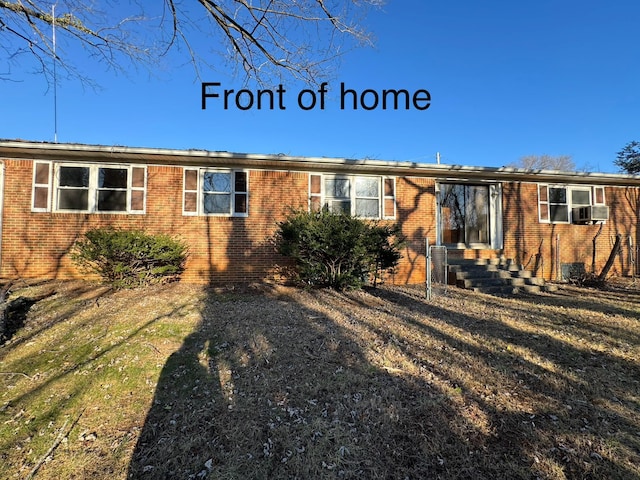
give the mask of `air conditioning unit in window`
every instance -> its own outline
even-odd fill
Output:
[[[609,219],[609,207],[605,205],[593,205],[581,207],[573,208],[573,223],[587,223],[591,222],[604,221]]]

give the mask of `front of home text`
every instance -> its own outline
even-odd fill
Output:
[[[305,111],[316,110],[324,110],[327,106],[328,82],[323,82],[316,88],[304,89],[290,96],[295,98],[295,102],[287,97],[287,91],[282,84],[273,89],[223,89],[220,82],[201,82],[201,108],[204,110],[211,107],[226,110],[235,109],[243,111],[256,110],[286,110],[288,101],[295,107]],[[345,82],[341,82],[339,92],[339,110],[411,110],[426,111],[431,105],[431,93],[425,89],[419,89],[412,91],[405,89],[368,89],[358,90],[346,87]]]

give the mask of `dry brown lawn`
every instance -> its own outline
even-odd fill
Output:
[[[207,289],[178,283],[141,290],[112,292],[86,282],[50,282],[17,287],[11,298],[43,298],[26,304],[29,309],[13,336],[0,350],[0,478],[74,479],[419,479],[640,479],[640,289],[628,282],[615,284],[607,291],[564,286],[558,293],[506,298],[473,293],[453,288],[427,302],[420,287],[389,287],[343,293],[264,286],[244,291]]]

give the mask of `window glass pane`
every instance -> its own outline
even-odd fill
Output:
[[[572,205],[590,205],[590,191],[586,190],[572,190],[571,195]]]
[[[187,212],[196,212],[197,198],[197,193],[193,192],[187,192],[186,194],[185,192],[184,203],[184,211]]]
[[[595,199],[596,197],[595,203],[598,204],[603,204],[605,203],[604,194],[604,188],[602,187],[595,187]]]
[[[548,221],[549,219],[549,209],[548,204],[545,203],[540,205],[540,220],[544,221]]]
[[[120,188],[127,189],[127,169],[104,168],[100,168],[98,176],[98,188]]]
[[[379,187],[380,185],[378,180],[374,178],[357,177],[355,183],[356,197],[379,197]]]
[[[337,213],[343,212],[349,214],[351,213],[351,202],[347,200],[334,200],[329,203],[330,212]]]
[[[144,187],[145,173],[145,168],[135,167],[133,168],[132,169],[132,187],[137,188],[142,188]]]
[[[38,208],[43,209],[48,207],[48,188],[44,187],[34,187],[34,208]]]
[[[378,200],[374,199],[356,199],[356,215],[363,217],[379,217],[379,204]]]
[[[38,184],[49,184],[49,164],[38,163],[36,164],[35,183]]]
[[[319,175],[311,175],[310,187],[311,193],[312,194],[320,195],[321,191],[321,176]]]
[[[325,181],[325,195],[331,197],[346,198],[350,198],[350,185],[348,179],[332,178],[326,178]]]
[[[126,211],[126,191],[110,190],[102,190],[98,192],[98,202],[97,209],[100,211]]]
[[[184,179],[185,185],[185,190],[197,190],[197,174],[198,174],[197,170],[186,170]]]
[[[68,189],[60,189],[58,192],[58,209],[77,210],[88,210],[88,190]]]
[[[231,209],[231,204],[230,206],[231,199],[230,195],[222,194],[204,194],[204,213],[214,213],[229,214]]]
[[[552,203],[566,203],[567,201],[566,192],[566,188],[549,188],[549,201]]]
[[[539,198],[540,202],[547,202],[548,200],[548,187],[546,186],[540,186],[539,189]]]
[[[553,204],[549,206],[550,218],[551,222],[568,222],[568,209],[567,205],[553,205]]]
[[[314,196],[313,198],[312,196],[310,203],[311,211],[320,211],[321,209],[321,202],[320,197]]]
[[[465,243],[465,238],[464,220],[465,216],[465,206],[464,185],[444,184],[441,187],[441,208],[442,238],[444,243],[448,244]]]
[[[392,178],[387,178],[384,180],[385,188],[385,196],[395,196],[394,187],[394,179]]]
[[[466,186],[466,193],[465,228],[465,238],[467,243],[488,243],[489,205],[489,190],[487,186]]]
[[[247,190],[247,179],[246,172],[235,172],[235,191],[238,192],[246,192]]]
[[[89,167],[60,167],[59,174],[59,186],[76,187],[89,187]]]
[[[144,210],[144,192],[142,191],[132,191],[131,194],[131,210],[140,211]]]
[[[234,204],[235,213],[247,213],[247,195],[243,193],[239,194],[235,194],[235,206]]]
[[[385,199],[384,202],[384,213],[385,217],[391,217],[395,216],[395,203],[394,199],[390,198],[392,199]]]
[[[205,172],[204,177],[204,181],[203,190],[206,192],[231,192],[231,173],[209,172]]]

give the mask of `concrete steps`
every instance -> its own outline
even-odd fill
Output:
[[[531,271],[520,268],[514,261],[497,258],[489,259],[451,259],[448,267],[449,283],[465,289],[492,294],[509,294],[528,293],[532,294],[557,290],[557,286],[547,284],[543,279],[533,276]]]

